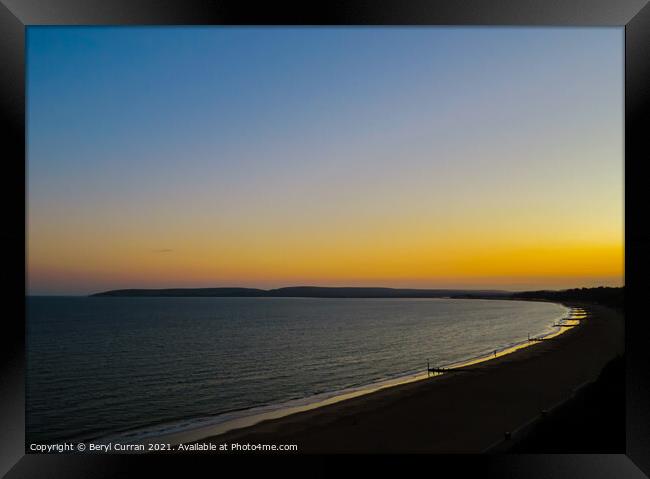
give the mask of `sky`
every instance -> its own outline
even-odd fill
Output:
[[[27,27],[27,294],[86,294],[109,289],[236,286],[268,288],[295,285],[449,288],[532,289],[622,285],[624,275],[623,128],[624,32],[622,28],[371,27],[301,28],[259,27]]]

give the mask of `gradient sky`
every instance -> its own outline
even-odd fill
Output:
[[[241,286],[272,287],[300,284],[525,289],[623,284],[623,28],[297,28],[29,27],[27,33],[28,222],[28,294],[82,294],[112,288]]]

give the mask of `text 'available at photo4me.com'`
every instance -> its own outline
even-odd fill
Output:
[[[90,453],[136,453],[159,452],[246,452],[297,452],[299,447],[295,444],[228,443],[197,442],[188,444],[181,443],[174,445],[167,443],[126,444],[115,442],[104,443],[82,442],[64,442],[52,444],[31,443],[28,448],[29,453],[69,453],[73,452]]]

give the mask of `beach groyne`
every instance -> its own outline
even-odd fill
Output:
[[[260,423],[203,440],[216,443],[236,441],[298,444],[298,452],[379,452],[474,453],[489,450],[503,441],[508,432],[521,432],[531,427],[542,414],[548,414],[576,393],[581,386],[596,380],[605,364],[624,351],[624,324],[621,312],[599,305],[567,303],[569,307],[582,308],[588,313],[588,320],[582,321],[579,327],[569,328],[554,341],[541,341],[512,353],[473,365],[474,374],[443,374],[433,379],[404,384],[315,409]]]

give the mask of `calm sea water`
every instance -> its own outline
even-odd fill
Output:
[[[566,315],[568,309],[555,304],[517,301],[420,299],[209,298],[28,297],[27,302],[27,442],[41,442],[98,438],[184,420],[211,418],[227,412],[280,403],[425,370],[427,360],[438,366],[474,357],[526,340],[527,336],[550,333],[552,324]]]

